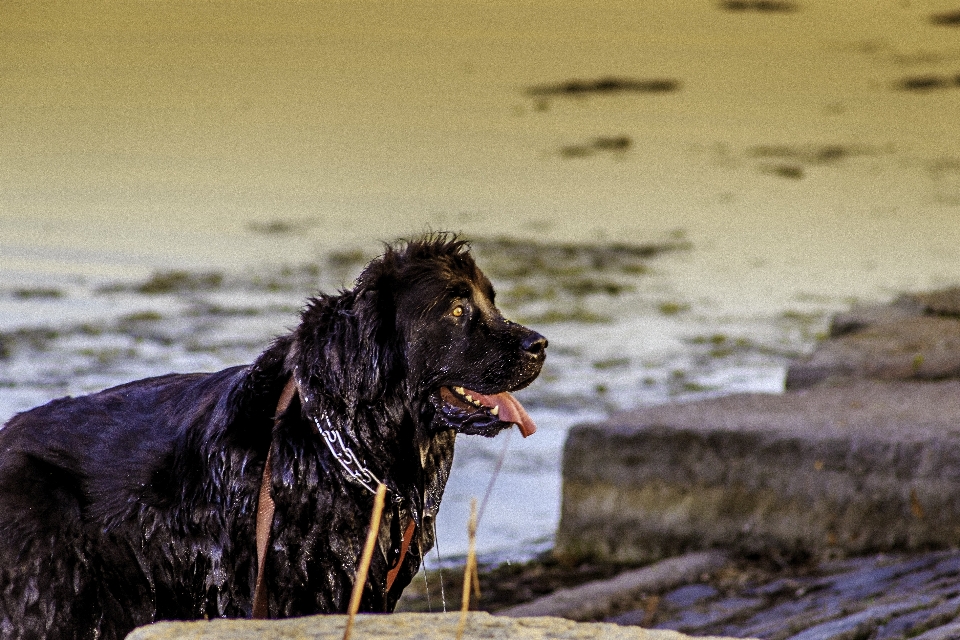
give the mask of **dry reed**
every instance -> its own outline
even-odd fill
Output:
[[[375,497],[369,530],[354,584],[348,611],[348,617],[344,631],[343,640],[350,640],[354,620],[359,607],[362,594],[373,553],[378,537],[379,527],[385,500],[386,486],[380,483]]]
[[[462,640],[465,628],[469,609],[472,586],[476,585],[476,590],[479,595],[479,582],[477,573],[476,546],[477,514],[477,502],[475,498],[471,500],[471,513],[468,525],[469,543],[467,560],[464,572],[463,591],[461,613],[456,636],[457,640]]]

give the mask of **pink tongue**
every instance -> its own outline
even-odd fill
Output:
[[[535,433],[537,427],[522,405],[509,392],[504,392],[490,396],[483,395],[473,391],[469,391],[471,396],[485,406],[490,407],[499,407],[498,419],[504,422],[516,424],[525,438]]]

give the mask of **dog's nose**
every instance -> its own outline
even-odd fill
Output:
[[[535,356],[539,356],[543,355],[548,344],[548,340],[540,334],[531,330],[522,343],[522,348],[528,353]]]

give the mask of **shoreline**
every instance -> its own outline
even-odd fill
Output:
[[[960,550],[896,554],[871,554],[828,560],[785,563],[771,558],[731,556],[720,568],[700,576],[640,592],[628,591],[596,610],[604,612],[586,618],[573,614],[571,620],[608,622],[651,629],[671,629],[697,636],[714,635],[784,640],[791,637],[840,638],[856,629],[857,636],[892,640],[942,632],[942,639],[951,637],[953,621],[960,615]],[[480,567],[480,599],[473,601],[471,609],[499,614],[516,605],[533,603],[552,594],[612,578],[637,568],[631,564],[566,563],[548,555],[530,563]],[[438,611],[438,574],[429,575],[434,601],[429,608],[422,585],[423,576],[419,573],[398,604],[397,612]],[[463,572],[451,569],[443,571],[445,591],[453,609],[459,605]],[[581,609],[590,603],[580,601]]]

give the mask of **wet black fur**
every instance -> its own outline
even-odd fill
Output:
[[[492,305],[493,289],[474,263],[463,241],[437,234],[391,249],[365,269],[353,290],[311,299],[296,330],[276,340],[253,364],[208,374],[169,375],[137,381],[84,397],[60,399],[12,418],[0,433],[0,638],[121,638],[134,627],[157,620],[250,616],[256,568],[255,511],[267,450],[273,449],[272,494],[276,503],[266,570],[271,618],[345,610],[372,506],[372,494],[348,480],[315,431],[313,420],[326,414],[366,465],[388,485],[390,504],[363,596],[362,611],[390,611],[433,544],[432,524],[450,469],[456,432],[465,416],[442,405],[437,388],[459,384],[486,394],[523,387],[537,377],[547,342],[537,333],[504,320]],[[393,589],[385,593],[385,577],[399,541],[400,523],[412,516],[420,526]],[[281,390],[293,374],[305,391],[275,424],[273,418]],[[508,425],[495,421],[482,432],[490,436]]]

